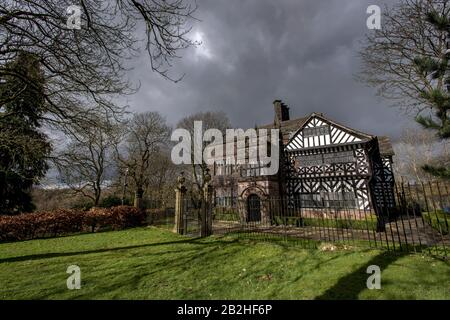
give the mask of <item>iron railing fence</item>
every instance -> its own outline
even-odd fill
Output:
[[[308,242],[308,247],[312,243],[329,242],[355,246],[364,246],[396,251],[419,252],[427,252],[447,256],[450,248],[449,228],[450,222],[450,184],[442,182],[425,183],[399,183],[395,187],[396,206],[387,208],[369,209],[356,205],[354,200],[331,200],[327,199],[316,202],[316,206],[297,197],[269,198],[250,197],[244,200],[240,199],[235,207],[213,207],[213,233],[223,234],[233,232],[271,237],[273,236],[301,240],[300,243]]]
[[[147,223],[150,225],[156,226],[162,228],[173,231],[175,226],[175,212],[174,208],[161,208],[157,209],[148,209],[146,210],[147,214]]]
[[[201,209],[197,206],[193,205],[193,202],[189,199],[184,199],[182,203],[184,208],[183,223],[184,235],[191,236],[195,237],[200,236],[201,226],[201,222],[200,217]],[[175,231],[175,208],[163,208],[161,209],[153,209],[147,210],[147,221],[149,225],[151,225],[166,229],[171,231]]]
[[[395,187],[395,206],[387,208],[369,209],[356,199],[348,199],[344,196],[340,199],[323,199],[315,203],[310,203],[299,197],[263,198],[254,194],[245,199],[238,199],[231,207],[213,206],[211,212],[212,234],[224,234],[235,233],[241,236],[249,236],[262,238],[295,241],[308,247],[317,246],[322,242],[338,243],[351,246],[386,249],[392,251],[417,252],[427,252],[447,257],[450,249],[450,183],[438,182],[428,182],[424,183],[398,183]],[[195,207],[189,199],[183,201],[184,211],[185,234],[192,236],[200,236],[201,228],[201,208]],[[151,213],[151,224],[174,230],[175,213],[173,209],[166,209]]]

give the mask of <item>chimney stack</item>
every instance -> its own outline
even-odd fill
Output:
[[[289,109],[287,105],[285,104],[280,100],[276,100],[272,103],[274,104],[275,116],[274,123],[278,128],[282,122],[290,120],[289,113]]]

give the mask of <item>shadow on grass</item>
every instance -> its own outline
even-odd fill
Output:
[[[189,288],[184,288],[184,282],[190,283],[191,286],[202,279],[199,273],[192,273],[193,270],[201,270],[201,267],[217,268],[221,263],[225,263],[228,257],[237,255],[242,251],[242,247],[238,245],[227,246],[225,251],[220,248],[225,248],[222,244],[233,244],[238,240],[226,241],[215,240],[213,244],[209,242],[194,242],[199,239],[195,239],[190,241],[177,241],[172,243],[187,243],[198,244],[202,246],[188,249],[180,249],[168,252],[166,257],[162,256],[166,253],[145,253],[144,255],[158,254],[158,259],[153,260],[150,266],[147,260],[139,260],[123,269],[119,272],[112,270],[102,275],[110,278],[110,281],[101,281],[101,277],[97,276],[88,280],[89,282],[83,284],[83,288],[87,288],[92,291],[85,292],[75,291],[70,293],[70,299],[84,299],[94,292],[96,296],[105,299],[152,299],[152,290],[162,290],[169,289],[174,291],[170,294],[181,294],[184,300],[186,295],[193,299],[206,298],[205,293],[193,291],[189,292]],[[52,289],[52,293],[38,298],[42,299],[50,299],[61,294],[68,293],[66,289],[61,287],[57,289]],[[184,274],[179,286],[173,284],[173,278],[177,278],[179,274]],[[124,295],[123,292],[133,292],[141,290],[137,297]],[[158,279],[155,283],[152,279]],[[145,245],[137,247],[147,247]],[[236,281],[241,281],[241,279],[236,279]],[[172,244],[168,242],[164,244]]]
[[[62,257],[66,257],[79,255],[101,253],[118,251],[120,250],[137,249],[147,247],[152,247],[168,245],[175,244],[185,244],[204,245],[208,245],[208,241],[201,241],[201,238],[190,238],[190,239],[174,241],[162,242],[146,244],[129,246],[125,246],[92,250],[81,251],[73,252],[52,252],[40,254],[22,256],[0,259],[0,264],[5,263],[25,261],[44,259]],[[230,241],[214,241],[218,242],[228,243],[227,244],[239,241],[237,239]]]
[[[229,234],[225,235],[219,235],[212,238],[201,238],[199,237],[173,241],[149,243],[145,244],[98,249],[93,250],[66,252],[51,252],[13,257],[0,259],[0,264],[5,263],[17,262],[52,258],[76,256],[77,255],[91,254],[111,252],[122,250],[135,249],[168,245],[184,244],[203,245],[208,245],[212,244],[208,240],[213,240],[215,244],[229,244],[241,241],[248,241],[256,243],[266,240],[259,237],[254,238],[252,237],[243,237],[239,234]],[[295,243],[292,241],[288,241],[276,237],[270,239],[270,242],[286,249],[286,248],[290,247]],[[315,250],[316,244],[309,247]]]
[[[367,288],[367,279],[371,274],[367,274],[367,268],[372,265],[380,266],[381,272],[399,259],[407,255],[407,253],[400,252],[396,253],[390,252],[382,252],[373,258],[355,271],[339,279],[336,284],[321,295],[315,298],[318,300],[357,300],[359,294]]]

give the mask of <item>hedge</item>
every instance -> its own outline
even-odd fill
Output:
[[[319,218],[309,218],[291,217],[287,217],[275,216],[272,220],[275,225],[282,225],[302,227],[310,226],[317,227],[324,227],[344,229],[367,230],[371,230],[375,231],[377,227],[377,219],[375,215],[371,215],[364,219],[360,220],[352,219],[341,219]]]
[[[41,212],[17,215],[15,216],[0,216],[0,241],[7,241],[28,240],[46,237],[54,237],[68,234],[88,231],[95,232],[109,228],[109,229],[118,230],[137,226],[141,225],[145,222],[146,216],[145,212],[136,208],[127,206],[120,206],[107,209],[101,208],[93,208],[88,211],[62,209],[48,212]]]

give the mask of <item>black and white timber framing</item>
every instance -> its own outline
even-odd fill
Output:
[[[290,120],[289,115],[289,108],[279,100],[274,101],[275,114],[274,122],[257,129],[269,129],[276,128],[280,130],[280,170],[276,176],[260,176],[258,169],[220,164],[212,167],[215,198],[216,206],[232,206],[236,199],[245,199],[251,195],[257,195],[260,199],[287,197],[288,203],[305,208],[353,209],[381,213],[387,208],[395,207],[394,192],[394,178],[392,170],[393,150],[388,137],[378,137],[355,130],[331,120],[320,113],[314,113],[306,117]]]
[[[395,206],[393,193],[394,181],[392,170],[392,157],[382,157],[379,152],[378,141],[376,137],[348,128],[324,117],[320,114],[312,114],[305,122],[303,126],[293,133],[284,149],[285,157],[284,175],[286,184],[286,193],[290,197],[299,199],[311,206],[334,207],[339,204],[343,207],[366,210]]]

